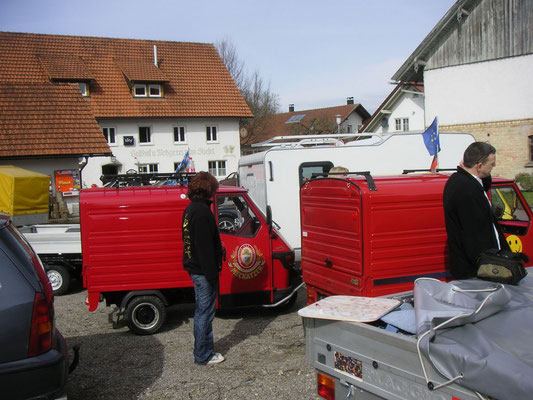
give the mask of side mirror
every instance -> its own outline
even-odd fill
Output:
[[[269,228],[269,233],[272,233],[272,211],[270,206],[268,205],[267,204],[266,211],[266,221],[267,225]]]

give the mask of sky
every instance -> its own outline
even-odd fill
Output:
[[[372,113],[392,90],[391,77],[456,1],[454,0],[197,0],[0,0],[0,31],[194,42],[215,43],[225,40],[231,42],[249,74],[257,71],[262,79],[279,98],[280,112],[288,111],[288,104],[295,104],[295,111],[343,105],[350,96]]]

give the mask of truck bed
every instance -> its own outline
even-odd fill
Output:
[[[306,341],[306,359],[319,372],[326,373],[335,379],[335,399],[342,399],[442,399],[479,399],[475,393],[461,386],[454,384],[432,391],[428,389],[418,357],[415,338],[401,333],[395,333],[369,323],[350,322],[311,318],[303,318]],[[431,381],[436,385],[446,381],[431,365],[425,362],[426,370]],[[352,396],[348,396],[351,389]]]
[[[20,229],[37,254],[81,254],[81,247],[80,224],[43,224],[39,225],[26,226]]]

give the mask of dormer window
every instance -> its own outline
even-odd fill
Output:
[[[162,97],[162,89],[160,84],[152,84],[136,83],[133,88],[134,92],[134,97]]]
[[[157,84],[150,84],[149,87],[149,96],[152,97],[161,97],[161,85]]]
[[[147,97],[146,85],[144,84],[135,84],[134,87],[134,96],[137,97]]]

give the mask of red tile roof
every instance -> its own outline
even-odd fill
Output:
[[[261,131],[261,134],[242,142],[248,144],[261,142],[276,136],[295,135],[294,128],[298,128],[296,125],[310,126],[314,121],[322,121],[326,123],[330,123],[333,128],[337,127],[336,120],[336,115],[341,115],[342,121],[346,120],[353,111],[357,112],[365,121],[370,115],[362,105],[358,104],[350,104],[346,105],[325,108],[297,111],[270,115],[265,117],[263,121],[264,127]],[[286,123],[292,117],[299,121],[295,123]],[[319,134],[324,132],[315,132]],[[300,118],[298,117],[304,115]]]
[[[49,81],[50,77],[58,79],[72,74],[95,80],[90,86],[90,97],[85,99],[96,118],[188,117],[252,117],[252,114],[212,44],[126,39],[13,33],[0,32],[0,82],[43,83]],[[163,81],[163,98],[133,98],[125,74],[130,80]],[[154,45],[157,46],[158,67],[154,67]],[[64,62],[65,73],[58,72],[57,62]]]
[[[77,85],[65,83],[56,84],[46,83],[10,83],[0,82],[0,158],[44,156],[52,157],[92,155],[104,154],[112,155],[108,145],[88,105],[81,95]]]

